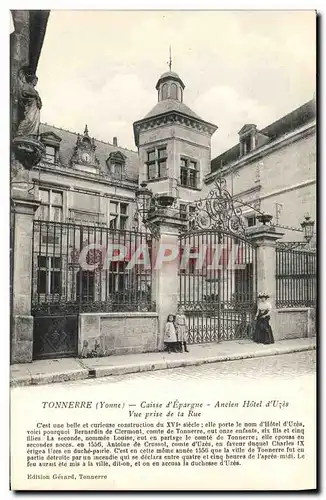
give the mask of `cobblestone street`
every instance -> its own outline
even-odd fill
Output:
[[[189,380],[190,381],[208,381],[225,379],[229,379],[233,381],[240,378],[247,378],[260,380],[267,379],[295,379],[301,376],[314,375],[316,367],[316,351],[306,351],[297,353],[233,361],[229,361],[182,368],[170,369],[116,376],[112,376],[90,380],[84,380],[65,383],[68,385],[88,386],[117,384],[121,386],[135,385],[139,385],[143,386],[144,382],[173,382]]]

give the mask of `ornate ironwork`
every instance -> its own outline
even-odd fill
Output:
[[[317,280],[316,276],[317,270],[317,256],[315,252],[306,250],[307,246],[302,242],[282,242],[277,245],[276,250],[276,307],[280,308],[293,307],[311,307],[315,306],[317,297]]]
[[[281,249],[282,250],[296,250],[311,251],[310,247],[309,249],[309,245],[306,241],[302,241],[298,242],[296,241],[290,242],[285,242],[281,241],[276,243],[277,248]]]
[[[77,224],[42,221],[34,221],[32,277],[32,313],[35,319],[35,357],[45,357],[70,355],[76,355],[73,339],[77,339],[77,326],[78,314],[85,312],[104,312],[151,311],[156,309],[151,297],[151,265],[144,256],[143,263],[127,267],[137,249],[146,247],[150,257],[152,237],[144,232],[123,230]],[[59,324],[58,328],[52,328],[51,322]],[[120,248],[125,251],[120,257]]]
[[[45,316],[39,315],[34,316],[34,352],[33,357],[36,359],[73,356],[77,356],[78,324],[78,315],[65,315],[57,316],[49,315]]]
[[[242,339],[251,337],[251,328],[255,307],[257,288],[257,249],[254,244],[236,234],[218,229],[212,230],[191,230],[179,237],[181,257],[180,272],[180,288],[179,304],[184,310],[187,319],[189,343],[216,342],[222,340]],[[197,258],[200,254],[201,264],[197,270]],[[189,256],[188,263],[184,262],[184,256]],[[194,251],[194,257],[190,256]]]
[[[226,188],[226,180],[220,176],[215,179],[215,186],[208,194],[207,198],[198,200],[192,204],[195,208],[195,209],[189,216],[190,225],[192,229],[214,229],[226,231],[230,231],[234,233],[245,235],[245,227],[243,221],[241,208],[235,205],[233,198]]]

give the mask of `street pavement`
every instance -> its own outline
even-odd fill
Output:
[[[240,379],[249,378],[253,380],[273,379],[294,379],[304,376],[314,376],[316,369],[316,351],[306,351],[281,355],[230,361],[207,364],[198,366],[193,366],[164,370],[105,377],[96,379],[89,379],[64,383],[70,386],[92,387],[98,385],[106,385],[110,386],[112,384],[125,387],[129,385],[143,386],[145,381],[175,382],[187,380],[192,381],[209,381],[225,379],[236,381]]]
[[[256,344],[250,340],[237,340],[225,342],[208,344],[190,345],[188,353],[174,353],[158,352],[131,354],[94,358],[68,358],[45,360],[39,360],[23,364],[15,364],[11,366],[11,387],[54,383],[91,378],[96,378],[126,374],[178,368],[183,367],[253,358],[265,357],[314,350],[316,346],[316,338],[299,338],[282,340],[269,345]]]

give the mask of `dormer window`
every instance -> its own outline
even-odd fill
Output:
[[[111,168],[111,172],[112,176],[116,179],[122,179],[123,175],[123,164],[120,162],[116,162],[112,164]]]
[[[59,150],[60,146],[61,138],[52,132],[45,132],[40,135],[40,141],[44,144],[45,148],[45,155],[43,159],[46,163],[54,164],[58,163],[59,159]]]
[[[49,163],[55,164],[56,162],[56,150],[54,146],[50,146],[46,145],[45,147],[46,151],[45,156],[45,160]]]
[[[243,156],[251,152],[256,146],[256,139],[257,129],[256,125],[252,124],[245,124],[239,132],[240,146],[240,156]]]
[[[117,180],[121,180],[125,178],[125,163],[126,157],[119,151],[117,151],[110,154],[106,162],[108,167],[109,172],[112,178]]]

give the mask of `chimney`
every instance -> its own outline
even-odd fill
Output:
[[[113,137],[113,144],[114,146],[118,146],[118,144],[117,137]]]

